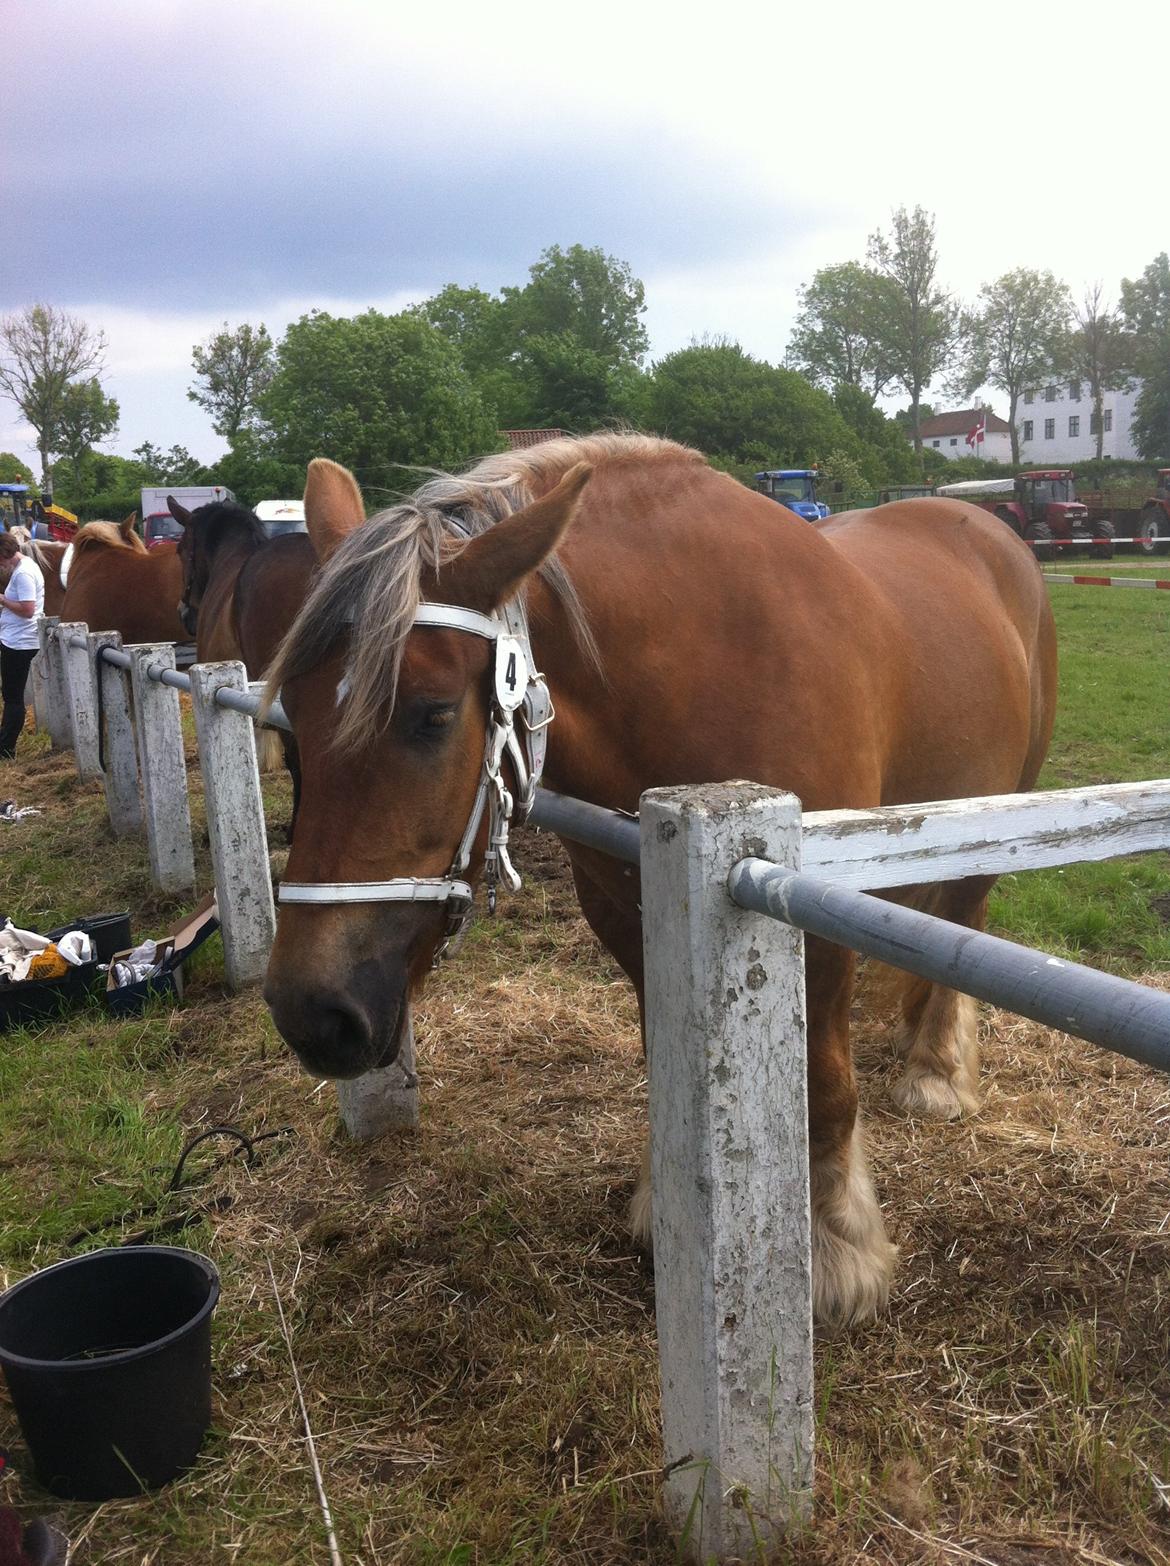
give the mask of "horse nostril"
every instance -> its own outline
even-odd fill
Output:
[[[314,994],[295,994],[283,989],[266,997],[279,1032],[309,1071],[337,1078],[359,1075],[370,1068],[373,1051],[373,1033],[371,1021],[364,1010],[341,995],[325,992]]]
[[[360,1058],[369,1055],[371,1040],[371,1029],[369,1021],[362,1010],[342,999],[338,998],[331,1001],[319,1003],[314,1009],[316,1016],[311,1016],[312,1028],[311,1040],[319,1050],[339,1059]]]

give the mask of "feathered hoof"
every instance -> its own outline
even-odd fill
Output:
[[[978,1111],[980,1100],[977,1091],[960,1076],[952,1080],[920,1068],[907,1068],[892,1090],[892,1096],[896,1104],[909,1116],[945,1121],[953,1120]]]
[[[818,1328],[833,1330],[850,1327],[872,1319],[883,1313],[887,1306],[897,1250],[880,1229],[858,1240],[850,1239],[814,1222],[812,1256],[813,1313]]]

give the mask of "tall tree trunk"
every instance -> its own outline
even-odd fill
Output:
[[[1093,397],[1094,414],[1096,425],[1096,460],[1101,463],[1103,456],[1103,389],[1099,381],[1092,387]]]
[[[41,482],[42,494],[47,504],[52,501],[52,479],[50,469],[50,460],[48,448],[43,442],[39,447],[42,470]]]
[[[1011,453],[1011,460],[1014,465],[1019,465],[1020,461],[1019,444],[1019,435],[1017,426],[1018,392],[1014,390],[1010,393],[1009,414]]]
[[[912,423],[915,451],[920,470],[922,469],[923,459],[923,451],[920,424],[920,391],[916,389],[912,394]]]

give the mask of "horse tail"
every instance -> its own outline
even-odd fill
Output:
[[[257,724],[257,746],[259,770],[263,773],[279,772],[284,766],[284,753],[280,735],[278,731],[270,727]]]

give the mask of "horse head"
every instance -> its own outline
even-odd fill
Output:
[[[231,501],[215,501],[190,511],[172,496],[168,495],[167,504],[171,515],[183,528],[177,548],[183,572],[183,592],[177,608],[180,620],[188,635],[195,637],[198,631],[199,611],[210,582],[216,558],[224,542],[235,537],[251,550],[265,541],[263,527],[250,508]]]
[[[578,464],[548,494],[463,541],[447,531],[437,513],[407,504],[365,525],[361,494],[350,473],[320,458],[309,469],[305,500],[308,532],[323,567],[313,592],[278,653],[269,690],[279,687],[301,757],[302,789],[285,884],[294,883],[304,900],[284,902],[264,992],[278,1029],[309,1071],[333,1077],[356,1076],[394,1061],[407,1026],[411,994],[420,986],[451,929],[451,908],[439,889],[476,880],[487,848],[487,820],[482,821],[456,883],[451,877],[477,804],[493,699],[493,642],[454,624],[414,623],[420,603],[455,606],[469,625],[479,623],[516,595],[552,554],[572,519],[590,468]],[[364,899],[362,888],[391,885],[401,893]],[[411,887],[427,888],[412,900]]]

